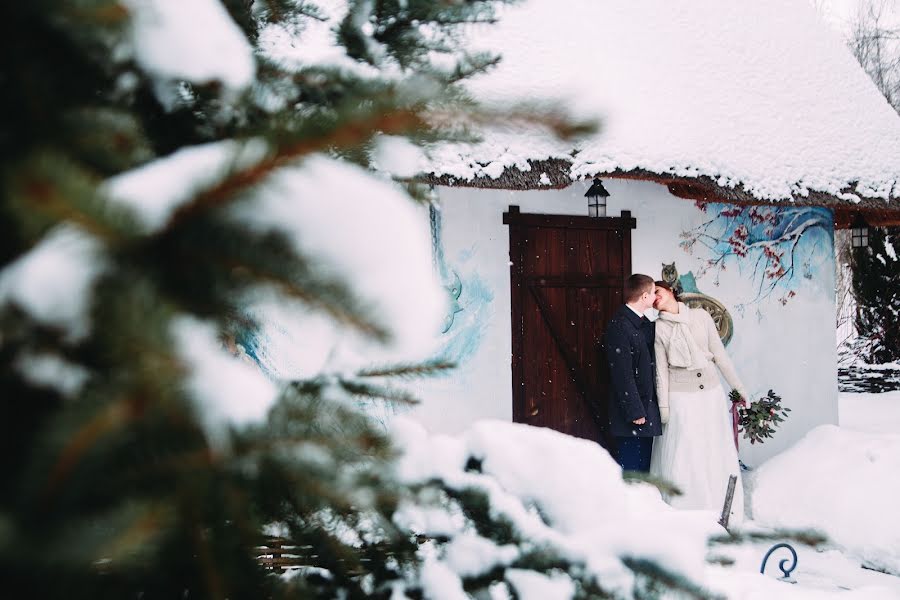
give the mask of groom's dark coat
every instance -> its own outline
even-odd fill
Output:
[[[655,356],[654,352],[655,324],[647,319],[643,319],[627,306],[622,306],[608,324],[605,336],[605,346],[610,372],[610,390],[609,413],[611,435],[619,437],[649,437],[661,435],[662,429],[655,385]],[[644,425],[636,425],[632,422],[642,417],[647,419]]]

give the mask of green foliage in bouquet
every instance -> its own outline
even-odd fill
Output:
[[[740,431],[745,439],[749,439],[751,444],[762,443],[772,437],[778,425],[786,419],[791,409],[781,406],[781,398],[770,389],[765,397],[761,398],[738,410]],[[743,399],[737,391],[732,390],[729,397],[734,403]]]

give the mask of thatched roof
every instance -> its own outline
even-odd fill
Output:
[[[519,98],[572,98],[577,114],[598,116],[602,126],[598,135],[574,144],[553,140],[542,130],[483,128],[481,143],[444,145],[433,149],[426,179],[436,184],[520,190],[564,187],[593,176],[647,180],[666,185],[673,194],[689,199],[741,203],[797,203],[829,206],[841,211],[900,212],[900,117],[893,111],[837,36],[819,18],[806,0],[757,0],[753,3],[707,0],[620,2],[612,0],[569,0],[564,9],[554,0],[532,0],[505,10],[499,26],[477,31],[472,45],[499,51],[504,57],[498,69],[472,82],[472,94],[486,102],[504,104]]]
[[[620,170],[593,174],[602,179],[627,179],[653,182],[667,186],[669,192],[678,197],[689,200],[738,204],[772,204],[789,203],[795,205],[811,205],[828,207],[835,211],[836,228],[849,228],[856,214],[864,216],[869,224],[880,226],[900,226],[900,203],[896,199],[862,198],[857,202],[851,202],[827,193],[811,191],[805,196],[797,195],[782,201],[761,200],[741,187],[724,187],[708,176],[687,177],[668,174],[660,174],[641,169],[636,169],[629,171]],[[560,189],[572,185],[571,162],[561,159],[529,160],[530,171],[508,166],[499,177],[482,176],[470,179],[460,179],[447,175],[428,174],[418,179],[423,182],[440,186],[514,190]]]

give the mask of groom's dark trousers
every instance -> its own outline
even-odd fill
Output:
[[[622,306],[608,323],[604,344],[609,365],[610,381],[609,421],[610,433],[617,439],[616,458],[624,470],[649,472],[653,438],[662,434],[662,428],[656,394],[654,348],[655,329],[653,323],[638,315],[627,306]],[[637,425],[632,422],[641,418],[647,419],[643,425]]]
[[[632,471],[649,472],[653,438],[651,437],[622,437],[616,436],[617,449],[616,458],[620,465],[624,471]]]

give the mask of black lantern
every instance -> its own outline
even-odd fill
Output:
[[[605,217],[606,215],[608,192],[603,185],[599,178],[594,178],[593,182],[585,195],[588,200],[588,213],[590,217]]]
[[[863,248],[868,247],[869,227],[867,222],[858,212],[855,218],[851,225],[851,246],[854,248]]]

